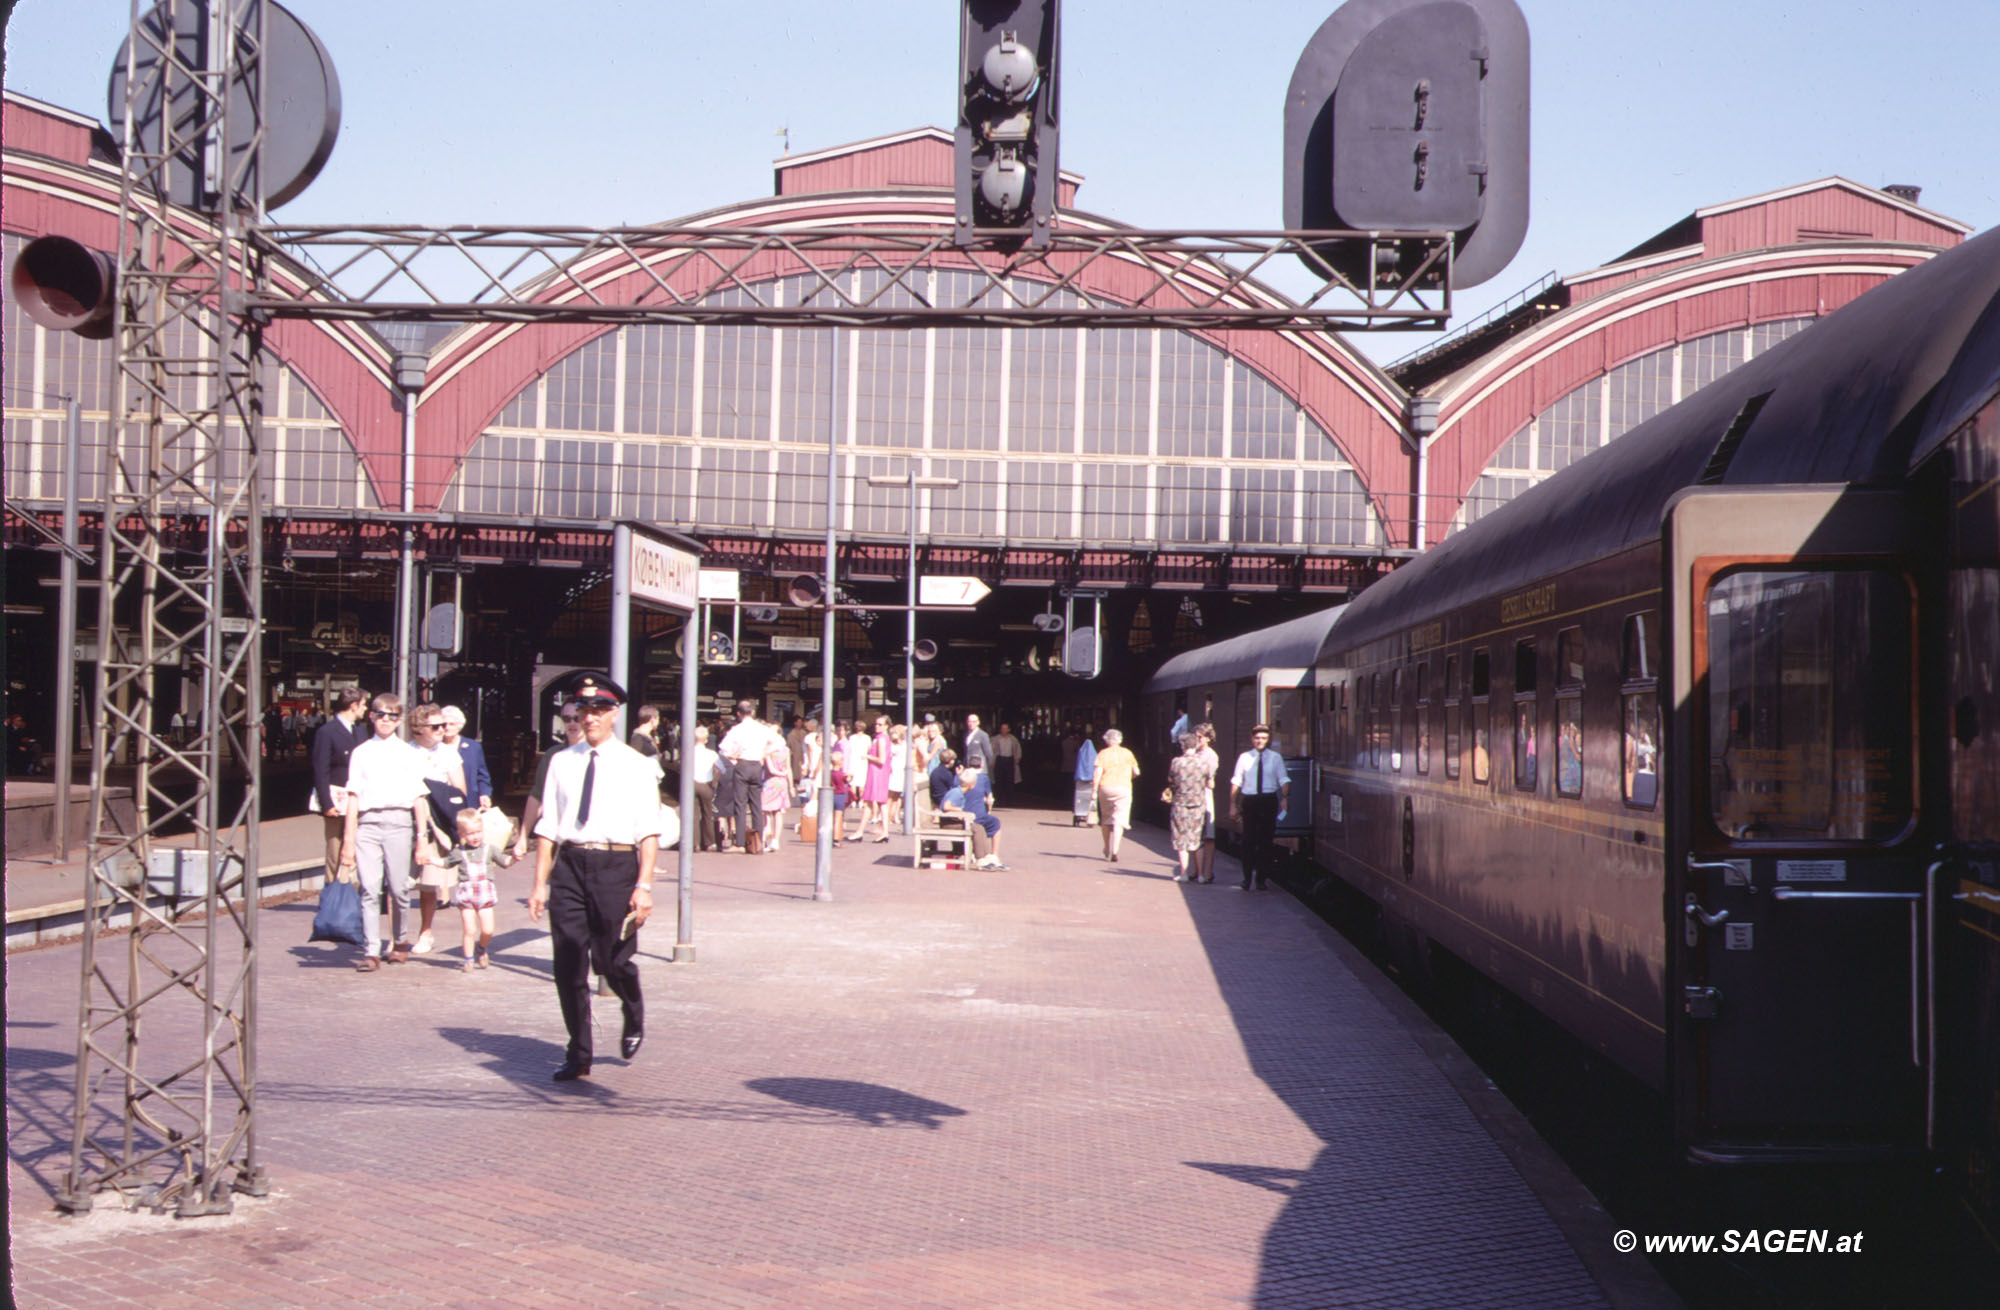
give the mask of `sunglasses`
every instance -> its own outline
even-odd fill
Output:
[[[570,715],[567,714],[559,716],[562,723],[576,723],[580,721],[580,716],[576,715]]]
[[[427,721],[423,726],[434,729],[441,729],[447,726],[445,720],[436,720],[434,721]]]
[[[370,717],[378,719],[397,720],[402,718],[401,712],[393,711],[370,711]]]

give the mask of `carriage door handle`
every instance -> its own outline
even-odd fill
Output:
[[[1704,910],[1693,893],[1688,893],[1685,900],[1684,913],[1689,920],[1698,920],[1702,925],[1712,928],[1724,923],[1729,918],[1730,912],[1724,909],[1711,913]]]

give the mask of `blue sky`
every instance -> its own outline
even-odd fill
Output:
[[[344,92],[342,138],[321,178],[279,215],[287,221],[520,222],[601,225],[663,221],[768,193],[785,126],[795,153],[953,119],[958,7],[954,0],[734,3],[484,0],[481,4],[369,0],[290,0],[332,53]],[[1553,270],[1572,273],[1605,261],[1701,206],[1838,173],[1867,184],[1921,184],[1923,205],[1984,230],[2000,220],[2000,97],[1992,53],[2000,47],[2000,0],[1904,0],[1901,4],[1714,0],[1520,0],[1532,39],[1533,205],[1527,242],[1506,271],[1457,298],[1461,321]],[[1141,227],[1272,229],[1281,225],[1282,97],[1299,51],[1335,5],[1261,0],[1199,5],[1158,0],[1069,0],[1064,15],[1062,166],[1084,176],[1081,207]],[[7,85],[20,92],[103,118],[106,78],[129,16],[125,0],[20,0],[7,27]],[[1367,354],[1387,361],[1423,339],[1364,334],[1353,339]]]

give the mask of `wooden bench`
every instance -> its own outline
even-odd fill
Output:
[[[912,839],[912,863],[914,868],[965,869],[971,867],[973,860],[966,816],[961,813],[939,814],[932,805],[927,787],[920,786]]]

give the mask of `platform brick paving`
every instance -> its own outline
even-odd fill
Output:
[[[544,929],[525,918],[526,868],[506,872],[494,969],[461,973],[455,922],[441,916],[440,952],[366,976],[349,969],[350,949],[307,944],[311,902],[263,910],[260,1147],[274,1190],[223,1218],[184,1221],[123,1211],[109,1194],[85,1217],[60,1215],[50,1198],[68,1162],[79,948],[55,945],[8,955],[8,1161],[14,1293],[21,1306],[566,1306],[623,1303],[700,1307],[1561,1306],[1632,1304],[1565,1230],[1438,1061],[1439,1044],[1336,937],[1284,893],[1236,894],[1226,855],[1213,888],[1172,884],[1160,834],[1140,829],[1115,867],[1062,814],[1008,812],[1009,873],[912,871],[899,842],[837,851],[832,904],[812,901],[811,851],[696,857],[695,964],[672,964],[671,884],[642,940],[649,1041],[631,1065],[616,1058],[616,1001],[599,1000],[598,1064],[588,1081],[550,1083],[563,1046]]]

